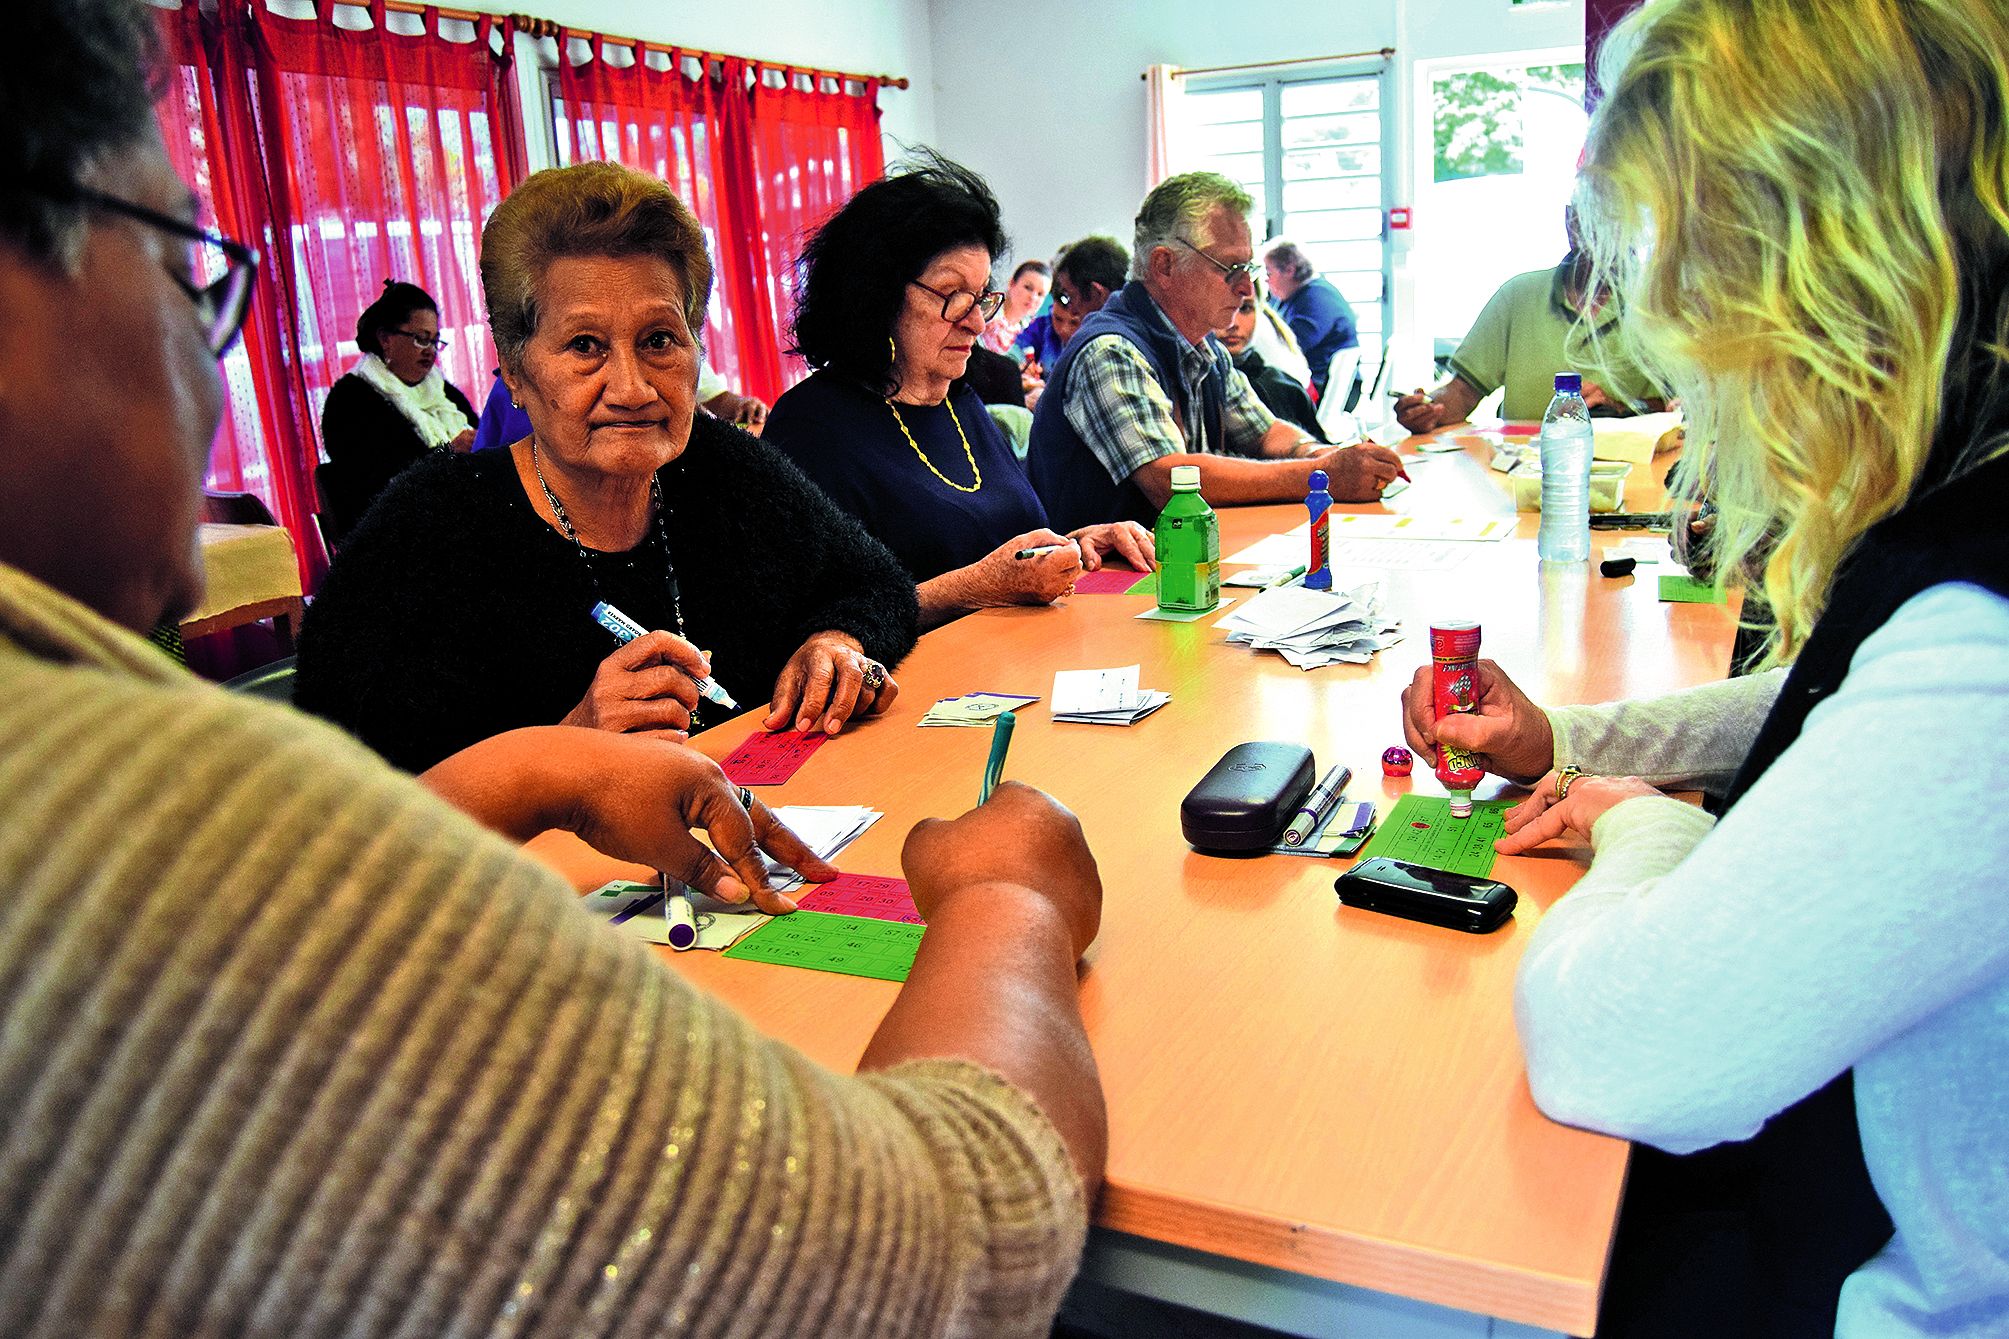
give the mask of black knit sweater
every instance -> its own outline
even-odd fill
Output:
[[[344,538],[395,476],[429,454],[415,428],[383,394],[357,374],[348,373],[335,382],[324,405],[321,424],[323,443],[329,464],[320,474],[325,515],[337,539]],[[464,394],[449,382],[444,385],[445,396],[466,416],[468,428],[476,426],[477,416]]]
[[[578,703],[616,640],[589,617],[594,602],[605,599],[647,628],[676,629],[662,555],[652,534],[629,553],[594,554],[591,563],[533,511],[507,450],[426,459],[398,478],[343,547],[306,619],[299,648],[296,702],[348,729],[396,765],[418,772],[467,745],[514,727],[557,722]],[[876,659],[894,666],[916,643],[918,611],[914,584],[892,556],[773,449],[717,420],[697,415],[686,452],[660,473],[686,637],[711,653],[714,677],[747,710],[767,701],[780,670],[808,637],[825,629],[850,633]],[[729,713],[710,707],[698,725],[715,724]]]

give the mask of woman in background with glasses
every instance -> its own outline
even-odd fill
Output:
[[[392,479],[431,450],[466,451],[472,446],[477,416],[465,395],[445,379],[435,364],[449,341],[439,333],[439,312],[434,298],[415,285],[386,279],[382,294],[357,318],[356,341],[362,355],[354,368],[333,385],[322,413],[322,437],[325,454],[334,467],[323,477],[330,496],[323,499],[337,534],[347,532]]]
[[[975,393],[962,383],[970,353],[1005,298],[991,284],[992,265],[1007,247],[997,203],[981,177],[931,153],[911,167],[865,187],[827,221],[804,249],[794,348],[817,371],[776,400],[764,439],[781,450],[900,559],[917,583],[923,628],[938,625],[975,608],[1049,603],[1071,591],[1076,578],[1113,556],[1142,571],[1155,565],[1150,533],[1134,522],[1088,525],[1065,535],[1054,531],[1019,462]]]

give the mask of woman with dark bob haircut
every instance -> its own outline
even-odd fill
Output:
[[[472,446],[477,415],[463,393],[444,378],[436,363],[448,340],[440,332],[438,304],[423,288],[387,279],[380,296],[357,317],[356,340],[361,356],[355,366],[332,386],[321,419],[322,443],[332,467],[323,478],[330,495],[324,500],[337,536],[346,533],[393,478],[433,450],[465,452]]]
[[[837,503],[890,548],[917,582],[923,627],[937,625],[972,609],[1013,604],[1046,604],[1070,592],[1083,570],[1094,571],[1112,554],[1142,571],[1155,565],[1151,535],[1135,522],[1090,525],[1065,536],[1052,530],[1022,467],[974,392],[961,383],[973,348],[1004,299],[991,285],[992,266],[1006,248],[997,202],[981,178],[953,162],[928,153],[911,166],[862,189],[818,231],[803,250],[795,348],[817,371],[776,400],[763,439],[781,449]]]
[[[735,702],[768,701],[765,728],[835,731],[888,707],[898,691],[886,668],[908,652],[917,634],[914,589],[892,556],[767,445],[695,409],[698,344],[713,275],[701,228],[689,210],[661,180],[611,164],[589,163],[535,174],[498,207],[483,230],[482,279],[504,380],[532,423],[530,434],[507,449],[436,459],[400,477],[341,551],[302,633],[297,701],[343,725],[399,765],[418,770],[475,741],[514,727],[554,722],[676,738],[732,715]],[[603,603],[650,631],[624,643],[595,618]],[[732,701],[700,700],[697,680],[709,675]]]

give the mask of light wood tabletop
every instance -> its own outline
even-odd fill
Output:
[[[1531,1103],[1511,1019],[1512,973],[1537,919],[1580,874],[1585,851],[1558,847],[1498,862],[1493,873],[1522,894],[1511,925],[1480,937],[1337,906],[1331,884],[1350,861],[1199,855],[1179,835],[1178,801],[1225,750],[1248,739],[1294,740],[1355,772],[1347,795],[1389,807],[1404,793],[1442,794],[1424,763],[1404,781],[1381,776],[1381,751],[1402,741],[1397,693],[1426,658],[1432,620],[1478,619],[1485,647],[1541,703],[1587,702],[1670,690],[1723,676],[1735,628],[1729,606],[1661,603],[1650,566],[1633,579],[1600,577],[1596,554],[1621,535],[1596,531],[1589,567],[1543,570],[1534,553],[1535,515],[1521,515],[1513,539],[1460,546],[1467,559],[1455,569],[1388,572],[1381,590],[1405,637],[1370,664],[1299,672],[1277,656],[1227,644],[1212,618],[1186,626],[1136,620],[1148,597],[1076,594],[1056,607],[984,611],[930,633],[897,674],[903,692],[892,713],[827,743],[789,784],[762,792],[768,803],[869,804],[887,815],[841,857],[845,870],[897,875],[900,844],[912,822],[974,804],[991,734],[987,729],[916,729],[933,700],[979,689],[1042,695],[1021,713],[1005,775],[1046,789],[1080,815],[1107,890],[1103,927],[1082,971],[1083,1008],[1110,1102],[1110,1158],[1097,1224],[1139,1238],[1546,1329],[1591,1331],[1624,1175],[1626,1144],[1549,1122]],[[674,957],[677,968],[772,1033],[840,1071],[852,1068],[896,991],[886,983],[692,953]],[[1405,456],[1415,484],[1386,509],[1414,514],[1512,515],[1501,477],[1485,467],[1494,435],[1450,428],[1464,452]],[[1132,665],[1172,702],[1132,728],[1054,723],[1047,714],[1054,670]],[[532,846],[582,888],[636,872],[551,833]],[[1302,522],[1302,506],[1223,509],[1223,554]],[[697,747],[720,758],[756,727],[757,711],[699,736]],[[1636,477],[1626,502],[1635,510],[1661,501],[1657,484]]]

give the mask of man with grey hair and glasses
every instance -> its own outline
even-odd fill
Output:
[[[1314,469],[1326,470],[1335,499],[1375,501],[1400,470],[1396,454],[1375,445],[1325,449],[1294,425],[1274,418],[1210,332],[1227,324],[1241,300],[1252,292],[1256,264],[1246,216],[1253,202],[1239,186],[1216,173],[1194,172],[1168,178],[1147,194],[1137,217],[1130,281],[1083,324],[1050,374],[1033,426],[1026,468],[1054,524],[1062,529],[1096,520],[1152,520],[1169,498],[1171,469],[1181,464],[1200,467],[1203,494],[1216,506],[1300,501]]]

